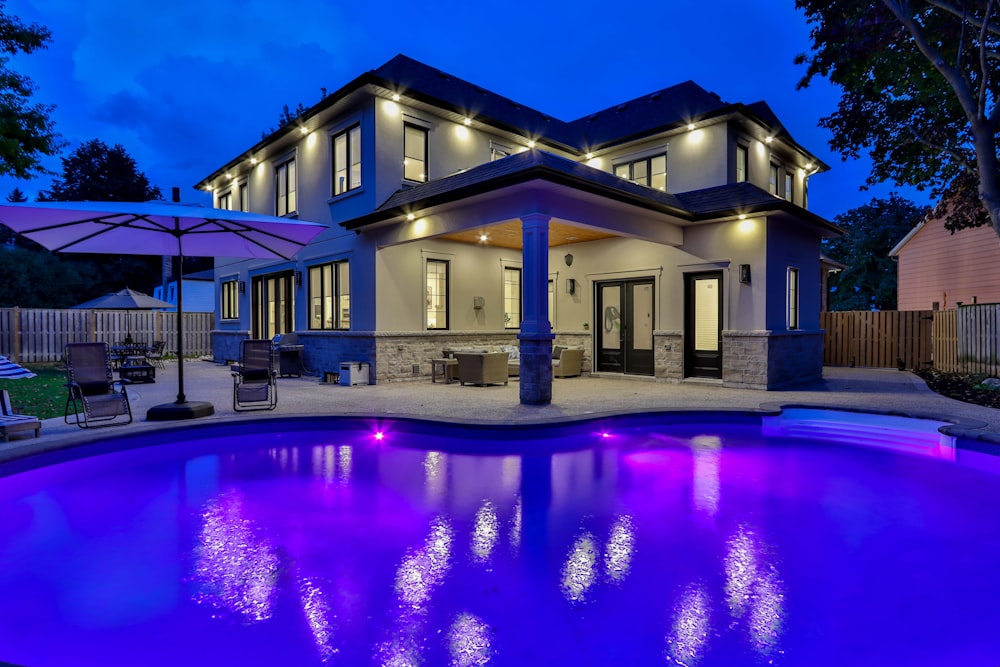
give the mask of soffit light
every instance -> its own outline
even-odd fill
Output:
[[[466,126],[470,126],[471,124],[471,120],[469,117],[465,117],[463,120],[463,124]]]
[[[689,123],[687,126],[687,130],[691,131],[695,129],[695,125],[693,123]]]
[[[304,135],[308,134],[309,131],[308,130],[305,126],[301,126],[303,127],[300,127],[300,132],[303,136]]]
[[[401,99],[399,94],[393,94],[391,98],[393,102],[399,102],[400,100]]]
[[[485,234],[480,234],[479,238],[480,242],[484,243],[488,241],[488,236],[484,233]]]
[[[535,148],[535,141],[531,140],[529,140],[527,144],[528,148]]]
[[[594,156],[595,155],[591,152],[587,152],[589,153],[586,153],[586,159],[588,160],[592,160]]]
[[[747,216],[745,215],[747,214],[739,214],[738,219],[741,220],[745,220]]]
[[[774,137],[770,135],[768,135],[765,139],[765,143],[769,144],[773,142]]]
[[[412,221],[415,219],[415,215],[413,213],[409,213],[405,216],[408,221]]]
[[[252,165],[257,165],[258,163],[258,162],[257,158],[254,157],[250,159],[251,166]]]

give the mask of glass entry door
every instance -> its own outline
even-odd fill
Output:
[[[252,337],[270,339],[279,334],[289,333],[294,330],[293,271],[284,272],[254,277],[252,284]]]
[[[685,375],[691,377],[722,378],[722,275],[720,271],[702,274],[690,274],[685,276],[686,311],[685,324]]]
[[[654,308],[654,279],[648,278],[597,283],[595,328],[596,332],[597,370],[601,372],[612,372],[641,375],[654,375],[653,348]]]

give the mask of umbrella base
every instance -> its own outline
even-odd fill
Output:
[[[147,421],[169,421],[193,419],[214,415],[214,405],[209,402],[197,402],[189,401],[181,403],[176,402],[157,405],[148,409],[146,417]]]

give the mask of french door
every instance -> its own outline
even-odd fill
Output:
[[[294,279],[292,270],[278,273],[254,277],[252,281],[252,337],[259,339],[271,339],[276,335],[292,332],[294,328],[294,303],[293,299]]]
[[[653,343],[655,292],[653,278],[640,278],[596,283],[596,311],[595,322],[597,362],[597,371],[650,376],[654,374]]]
[[[689,274],[685,275],[685,376],[694,377],[722,378],[722,272],[711,273]]]

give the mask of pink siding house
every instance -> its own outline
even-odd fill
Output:
[[[953,234],[946,229],[941,219],[929,219],[919,224],[889,252],[897,261],[898,288],[898,310],[937,310],[954,309],[957,303],[1000,303],[1000,282],[996,278],[996,269],[1000,264],[1000,240],[993,228],[988,226],[961,230]]]

